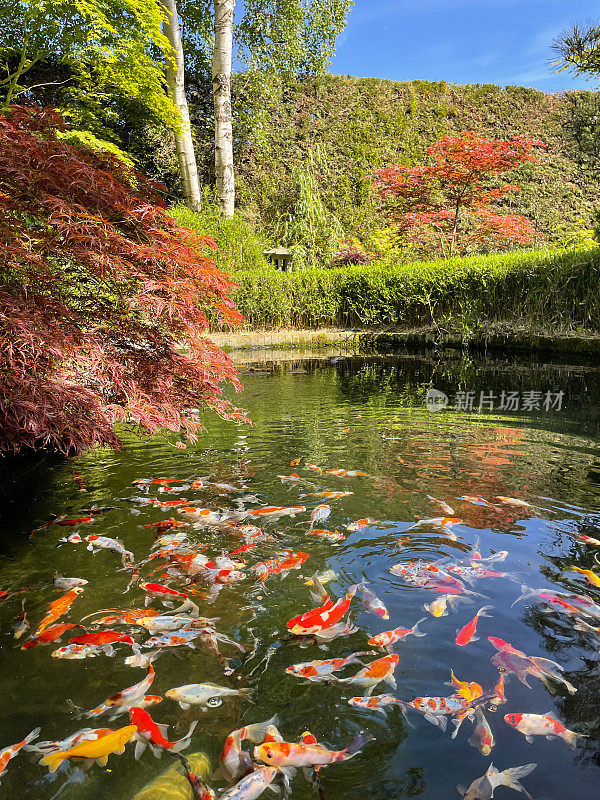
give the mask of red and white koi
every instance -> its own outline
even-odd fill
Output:
[[[315,767],[347,760],[357,754],[365,744],[375,738],[370,734],[360,733],[348,747],[340,751],[331,751],[319,744],[298,744],[286,742],[269,741],[254,747],[254,758],[272,766],[283,767],[289,766],[296,767]]]
[[[68,640],[70,645],[88,645],[99,647],[109,656],[114,655],[114,649],[112,645],[118,643],[129,644],[135,652],[139,652],[139,646],[131,636],[108,630],[99,632],[82,634]]]
[[[377,526],[379,523],[375,520],[368,518],[363,518],[356,521],[345,526],[348,531],[358,531],[370,526]]]
[[[121,555],[124,565],[126,561],[130,562],[134,561],[133,553],[127,550],[121,542],[115,539],[109,537],[94,535],[86,536],[85,538],[88,543],[87,549],[94,553],[99,552],[102,548]]]
[[[264,722],[252,724],[233,731],[228,735],[220,755],[220,773],[232,783],[238,781],[253,771],[254,765],[248,753],[242,749],[242,742],[249,740],[256,744],[263,742],[269,728],[280,724],[277,715]]]
[[[432,501],[446,516],[450,517],[454,517],[455,513],[454,509],[450,505],[444,501],[436,498],[430,495],[425,496]]]
[[[346,536],[339,531],[340,530],[331,531],[324,529],[312,529],[307,532],[307,535],[312,536],[323,539],[327,541],[333,542],[337,542],[345,540]]]
[[[533,736],[544,736],[548,739],[552,739],[555,737],[563,738],[573,749],[576,745],[577,739],[586,735],[577,733],[568,729],[560,722],[551,716],[551,712],[543,715],[537,714],[518,713],[506,714],[503,720],[509,725],[524,735],[527,741],[531,744],[534,741]]]
[[[396,689],[396,682],[394,676],[394,672],[399,661],[399,657],[396,653],[375,660],[351,677],[342,679],[337,679],[339,683],[346,683],[360,686],[366,689],[366,695],[371,695],[375,687],[382,682],[388,683],[394,689]]]
[[[290,516],[292,517],[305,511],[307,509],[303,506],[281,507],[271,506],[245,511],[244,515],[260,518],[265,518],[278,519],[284,516]]]
[[[83,716],[90,717],[97,717],[109,712],[122,708],[126,706],[127,710],[134,705],[139,705],[139,700],[144,697],[152,684],[155,676],[155,672],[153,666],[149,665],[146,677],[137,683],[109,697],[98,706],[88,711],[83,711]],[[72,706],[78,710],[76,706]]]
[[[355,594],[358,587],[355,584],[348,589],[346,596],[333,603],[328,594],[324,593],[324,603],[319,607],[299,615],[289,620],[287,626],[291,633],[298,635],[308,635],[320,632],[335,625],[344,617],[349,608],[351,600]]]
[[[366,610],[366,611],[379,617],[384,620],[389,620],[389,614],[385,606],[375,593],[366,586],[364,581],[358,586],[362,596],[363,604]]]

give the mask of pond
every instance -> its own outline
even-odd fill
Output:
[[[127,433],[123,452],[98,451],[70,461],[47,461],[14,474],[2,521],[0,589],[33,588],[8,597],[1,605],[3,690],[0,696],[1,747],[17,742],[40,725],[40,740],[62,740],[84,727],[124,727],[130,717],[81,719],[75,707],[92,709],[111,695],[143,679],[146,670],[124,664],[132,646],[117,642],[114,654],[72,661],[51,656],[83,629],[68,630],[59,642],[22,649],[54,601],[66,594],[51,586],[54,572],[89,581],[58,622],[81,623],[93,633],[94,611],[145,608],[141,581],[158,581],[185,592],[185,581],[168,573],[166,560],[152,559],[142,565],[138,584],[114,551],[90,552],[85,543],[60,542],[75,533],[121,539],[138,564],[155,551],[156,523],[170,517],[191,522],[181,549],[200,544],[210,559],[243,544],[235,525],[257,522],[243,512],[268,506],[305,506],[296,516],[264,517],[260,527],[274,537],[243,553],[245,579],[216,590],[197,582],[191,595],[202,616],[217,617],[216,630],[244,647],[218,642],[227,666],[208,647],[170,647],[156,659],[151,693],[164,699],[148,710],[154,720],[169,725],[169,739],[183,738],[193,720],[199,720],[187,753],[206,752],[215,770],[226,737],[233,729],[277,715],[284,740],[294,742],[307,730],[330,749],[343,749],[363,729],[375,737],[353,759],[322,768],[322,795],[327,799],[458,798],[457,784],[468,786],[493,764],[500,770],[533,763],[538,765],[521,783],[536,800],[597,798],[600,787],[600,628],[600,589],[572,567],[599,572],[600,548],[584,538],[600,539],[600,369],[596,366],[462,359],[439,360],[429,356],[377,357],[342,355],[241,366],[245,388],[237,402],[249,410],[254,426],[240,426],[207,416],[207,432],[198,443],[179,450],[174,434],[143,439]],[[485,702],[478,703],[495,741],[490,753],[474,741],[475,725],[467,715],[454,738],[452,719],[444,731],[412,706],[388,705],[386,715],[347,703],[366,689],[350,682],[311,682],[285,672],[291,664],[367,652],[333,676],[345,679],[388,652],[367,641],[387,629],[410,628],[423,618],[416,632],[391,645],[400,658],[395,670],[396,688],[380,682],[373,695],[389,693],[403,701],[452,695],[451,676],[481,685]],[[70,761],[50,775],[34,752],[22,752],[11,761],[2,780],[2,797],[127,800],[173,763],[168,753],[157,761],[148,749],[135,761],[133,743],[85,773]],[[288,634],[287,620],[316,606],[306,581],[329,570],[336,576],[324,585],[334,601],[362,580],[387,608],[388,621],[368,610],[359,587],[345,617],[357,630],[329,641]],[[204,712],[197,705],[185,710],[164,694],[173,687],[204,682],[252,690],[251,697],[233,696]],[[565,670],[543,681],[530,672],[526,687],[511,670],[498,671],[500,651],[487,638],[508,643],[528,657],[550,659]],[[549,715],[580,735],[570,742],[535,734],[531,743],[503,717],[519,713]],[[187,505],[238,514],[232,527],[204,527],[172,507],[160,507],[150,500],[187,500]],[[262,585],[252,567],[284,550],[308,553],[306,561],[287,575],[271,574]],[[314,527],[344,534],[337,542],[308,534],[311,511],[319,504],[329,504],[331,516]],[[300,771],[292,780],[292,796],[301,800],[318,796]],[[143,644],[151,635],[137,625],[107,625]],[[449,404],[434,413],[425,402],[430,388],[445,393]],[[23,604],[31,627],[16,641],[12,626]],[[139,480],[172,479],[189,488],[173,493]],[[484,605],[492,607],[478,618],[476,634],[467,625]],[[501,675],[505,682],[505,702],[493,691]],[[58,522],[87,517],[93,522],[65,527]],[[330,469],[358,471],[365,475],[334,475]],[[496,797],[517,795],[508,788],[498,788]],[[334,500],[321,492],[350,492]],[[447,516],[459,522],[430,522]],[[149,609],[164,609],[154,598]],[[294,472],[302,480],[284,481]],[[208,780],[218,790],[226,783]]]

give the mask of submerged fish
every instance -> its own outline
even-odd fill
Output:
[[[260,796],[272,783],[275,778],[280,771],[277,767],[256,766],[250,774],[243,778],[235,785],[220,795],[220,800],[254,800]]]
[[[394,689],[396,689],[396,682],[393,674],[399,661],[399,656],[396,654],[377,659],[369,664],[353,676],[348,678],[341,679],[337,679],[339,683],[347,683],[352,685],[356,685],[366,688],[366,695],[371,695],[375,687],[381,682],[386,682]]]
[[[190,684],[172,688],[165,693],[166,697],[179,703],[182,709],[188,709],[193,705],[197,705],[204,711],[221,705],[224,698],[238,696],[244,698],[248,698],[252,696],[253,690],[249,688],[232,689],[227,687],[223,687],[212,683],[204,683],[202,684]]]
[[[586,735],[569,730],[561,723],[552,717],[550,712],[543,715],[536,714],[516,713],[508,714],[504,716],[504,721],[509,725],[523,734],[529,743],[533,743],[533,736],[544,736],[548,739],[553,739],[555,736],[561,738],[574,748],[579,737],[583,737]]]
[[[460,602],[469,604],[473,602],[473,599],[462,597],[459,595],[453,595],[445,594],[437,597],[430,603],[422,606],[424,610],[428,611],[433,617],[441,617],[449,615],[448,606],[455,612]]]
[[[48,612],[39,624],[32,638],[38,637],[46,628],[67,612],[79,594],[85,590],[81,587],[76,587],[61,597],[50,603]]]
[[[550,679],[563,683],[570,693],[575,693],[578,689],[552,668],[563,671],[562,667],[554,661],[539,657],[530,657],[503,640],[496,637],[488,637],[488,640],[497,650],[491,660],[494,665],[501,669],[515,674],[520,681],[530,688],[527,678],[528,674],[538,678],[545,683]]]
[[[345,596],[334,603],[325,592],[323,605],[312,610],[299,615],[289,620],[287,626],[291,633],[298,635],[308,635],[320,632],[335,625],[344,617],[348,610],[352,599],[357,590],[357,586],[353,585],[348,590]]]
[[[520,783],[518,780],[528,775],[536,768],[537,764],[533,763],[512,768],[499,772],[491,763],[484,776],[472,782],[468,788],[462,785],[457,785],[457,790],[464,800],[491,800],[497,787],[502,786],[514,789],[526,795],[531,800],[531,796]]]
[[[134,555],[124,547],[123,543],[118,540],[109,537],[94,535],[84,537],[88,543],[87,549],[95,553],[101,549],[105,549],[120,555],[124,564],[128,562],[134,562]],[[93,548],[99,548],[96,550]]]
[[[55,571],[53,581],[53,587],[58,590],[67,591],[71,590],[77,587],[87,586],[89,582],[85,579],[64,577],[56,572]]]
[[[384,604],[376,595],[373,591],[366,587],[364,580],[360,585],[359,588],[361,592],[364,606],[367,611],[385,620],[389,619],[389,614]]]
[[[596,587],[600,587],[600,576],[595,574],[592,570],[587,569],[583,569],[572,565],[571,569],[576,572],[582,574],[590,584]]]
[[[332,673],[338,671],[351,664],[358,663],[362,663],[359,657],[371,654],[368,652],[356,652],[347,657],[311,661],[292,665],[285,669],[286,673],[313,681],[318,681],[327,680]]]
[[[16,640],[20,639],[29,628],[29,624],[26,613],[25,608],[25,598],[22,601],[22,610],[17,617],[14,622],[12,626],[13,636]]]
[[[329,569],[324,572],[315,576],[314,577],[322,584],[333,581],[337,580],[339,577],[338,573],[330,569]],[[315,582],[314,578],[311,578],[305,581],[305,585],[314,586]]]
[[[479,705],[475,710],[475,729],[472,736],[468,740],[469,744],[478,749],[481,755],[486,756],[490,755],[491,751],[495,744],[495,741],[491,729],[482,709]]]

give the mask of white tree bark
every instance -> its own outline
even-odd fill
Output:
[[[161,0],[167,13],[167,18],[163,26],[164,34],[168,39],[174,51],[172,58],[167,58],[166,71],[166,79],[171,97],[180,115],[180,124],[174,134],[181,181],[187,205],[194,211],[201,211],[201,193],[187,101],[185,90],[185,67],[176,0]]]
[[[231,71],[233,27],[235,0],[214,0],[214,22],[215,42],[212,63],[212,76],[215,128],[215,164],[216,186],[222,212],[225,217],[232,217],[234,213],[235,195],[235,183],[233,157],[232,115],[231,92]]]

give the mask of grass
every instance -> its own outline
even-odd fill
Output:
[[[234,300],[246,319],[246,327],[252,329],[343,327],[348,328],[410,328],[430,325],[458,329],[467,334],[491,323],[506,323],[570,331],[579,330],[600,331],[600,246],[555,250],[522,250],[514,252],[389,266],[371,265],[281,273],[268,266],[236,272],[234,277],[239,286],[234,292]]]

